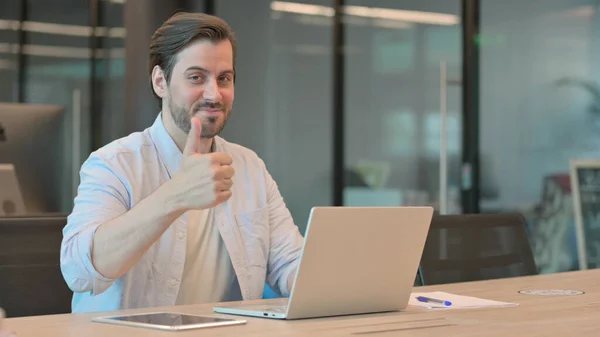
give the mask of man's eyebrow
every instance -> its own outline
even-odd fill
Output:
[[[226,71],[223,71],[219,74],[222,75],[235,75],[235,74],[234,70],[224,70]]]
[[[199,66],[191,66],[186,69],[186,72],[191,71],[199,71],[205,73],[209,73],[209,71]],[[226,74],[235,75],[235,74],[234,70],[230,69],[226,70],[225,70],[219,73],[219,75],[224,75]]]
[[[186,69],[186,73],[188,71],[194,71],[192,70],[208,73],[209,71],[201,67],[197,66],[191,66]]]

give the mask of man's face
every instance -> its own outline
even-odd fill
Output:
[[[219,134],[223,129],[230,115],[234,99],[234,73],[232,44],[227,40],[214,43],[207,40],[198,40],[179,52],[163,100],[168,108],[177,127],[187,134],[191,128],[191,117],[196,116],[200,118],[202,126],[202,138],[211,138]]]

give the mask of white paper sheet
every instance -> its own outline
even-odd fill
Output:
[[[519,303],[514,303],[502,302],[474,297],[465,296],[443,292],[425,292],[423,293],[412,293],[409,301],[409,305],[422,308],[439,310],[440,309],[444,310],[457,309],[483,308],[496,307],[506,307],[517,306]],[[446,306],[442,304],[427,302],[420,302],[416,297],[422,296],[451,302],[452,306]]]

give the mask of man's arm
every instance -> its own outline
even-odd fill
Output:
[[[130,210],[122,215],[99,226],[93,238],[92,249],[92,262],[97,271],[106,278],[117,279],[125,275],[150,247],[184,211],[175,199],[175,195],[167,182],[154,192],[141,201]]]
[[[292,286],[299,260],[303,242],[303,238],[294,222],[290,213],[283,200],[276,183],[265,168],[266,186],[268,197],[269,220],[270,226],[270,246],[267,277],[267,282],[271,287],[283,296],[289,296]]]
[[[83,166],[81,172],[81,180],[73,212],[64,231],[64,236],[61,248],[61,269],[68,285],[75,292],[91,291],[95,295],[107,290],[114,280],[120,278],[128,272],[150,247],[164,233],[174,220],[187,210],[210,208],[225,201],[231,197],[232,178],[234,173],[230,156],[223,153],[202,154],[197,151],[201,133],[201,124],[194,117],[192,129],[189,133],[180,168],[177,174],[133,207],[125,183],[120,179],[127,180],[124,174],[116,174],[105,161],[93,153]]]
[[[211,166],[219,155],[214,153],[212,156],[206,156],[206,161],[189,169],[193,171],[208,171],[207,177],[196,176],[207,180],[204,184],[198,180],[193,182],[190,176],[185,173],[186,167],[182,167],[181,175],[176,175],[124,214],[99,226],[93,238],[92,251],[92,261],[99,273],[110,279],[118,279],[127,273],[143,255],[153,243],[157,241],[173,222],[187,210],[211,207],[228,199],[231,193],[218,195],[219,193],[230,188],[230,183],[225,187],[218,187],[221,191],[214,191],[215,187],[211,184],[215,178],[219,179],[219,172],[211,174]],[[219,164],[219,170],[228,170]],[[202,185],[197,187],[198,181]]]
[[[119,177],[102,158],[94,154],[83,164],[81,171],[81,180],[73,211],[69,216],[68,223],[63,232],[64,237],[61,248],[61,268],[65,279],[70,288],[76,292],[91,291],[95,294],[102,293],[117,279],[124,275],[139,259],[147,249],[168,227],[182,213],[171,199],[167,183],[130,210],[129,193]]]
[[[292,289],[295,276],[297,272],[297,266],[296,269],[289,275],[288,279],[288,283],[287,287],[288,291],[288,294],[291,294]]]

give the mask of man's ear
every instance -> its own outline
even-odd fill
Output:
[[[165,75],[163,71],[160,67],[161,66],[156,65],[153,69],[152,74],[152,84],[154,92],[161,98],[166,98],[167,94],[167,83]]]

